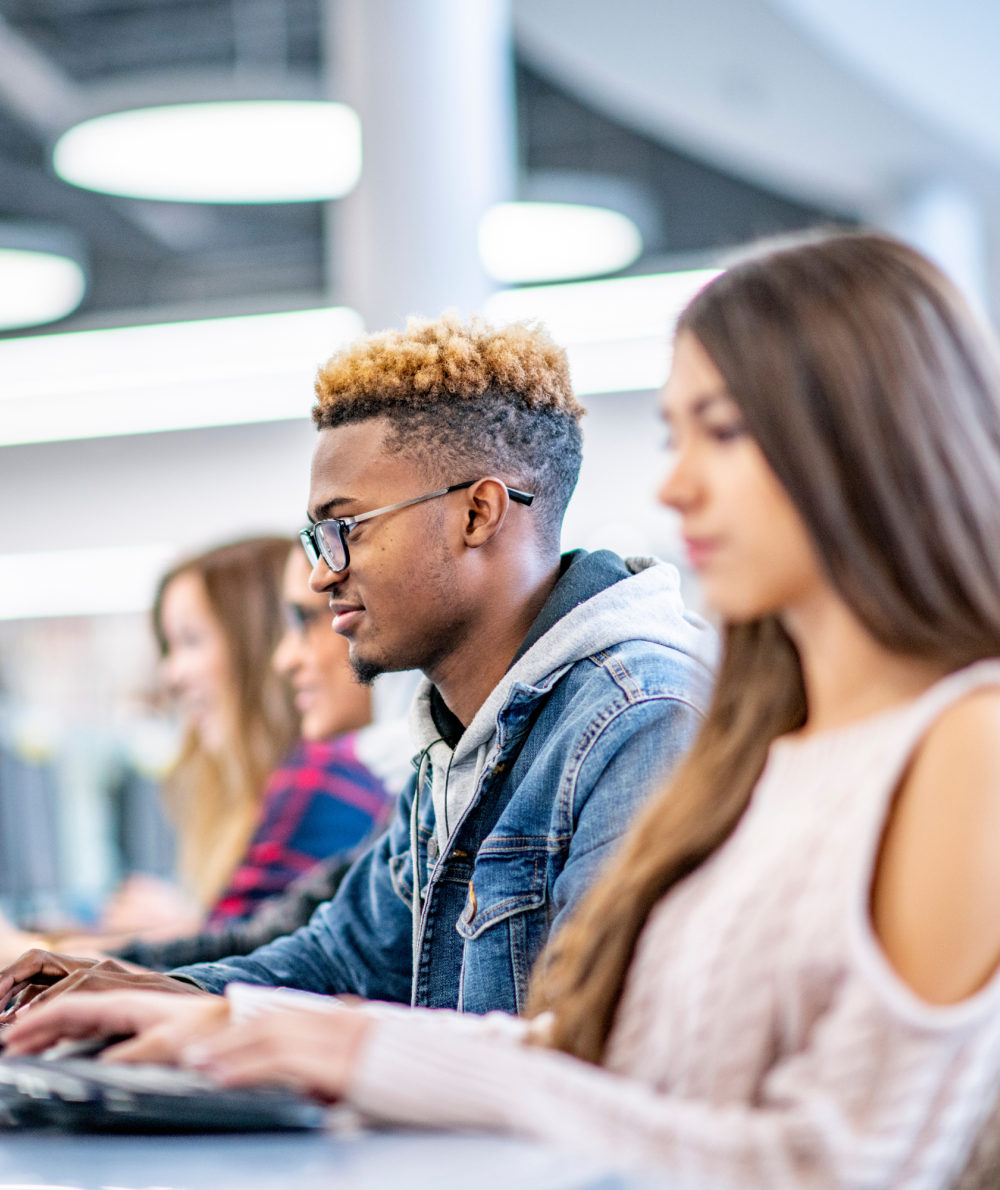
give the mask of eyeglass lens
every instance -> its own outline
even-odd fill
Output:
[[[339,526],[336,521],[322,521],[315,529],[315,535],[319,541],[319,548],[325,560],[327,566],[333,571],[343,570],[348,561],[344,547],[344,540]]]
[[[337,523],[322,523],[305,529],[300,532],[300,539],[310,564],[315,567],[321,556],[331,570],[338,572],[345,568],[347,560],[343,542]]]
[[[339,525],[335,522],[322,522],[315,527],[315,533],[319,547],[325,561],[332,571],[337,572],[345,568],[347,561],[343,540]]]

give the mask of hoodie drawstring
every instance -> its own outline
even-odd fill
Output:
[[[430,760],[429,751],[437,743],[443,741],[440,737],[426,746],[420,753],[417,765],[417,779],[411,806],[410,825],[410,848],[412,875],[412,915],[413,987],[415,992],[416,987],[423,902],[421,892],[419,853],[419,820],[421,792]]]

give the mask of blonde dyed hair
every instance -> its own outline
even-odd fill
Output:
[[[582,458],[582,438],[579,422],[585,411],[573,394],[566,354],[541,325],[521,322],[497,328],[478,316],[465,321],[450,310],[435,320],[410,318],[405,329],[364,336],[334,356],[318,373],[313,418],[320,430],[377,418],[385,419],[389,427],[384,446],[391,453],[405,452],[419,464],[432,482],[445,486],[492,475],[535,495],[530,524],[553,550],[557,547],[563,513],[575,486]]]
[[[164,782],[164,803],[178,833],[178,875],[185,891],[206,911],[212,907],[225,889],[257,826],[265,783],[298,735],[298,721],[288,684],[274,671],[270,661],[283,631],[282,578],[293,541],[282,537],[261,537],[230,544],[185,561],[162,577],[154,604],[153,627],[163,655],[169,650],[162,622],[162,603],[169,584],[182,575],[195,575],[201,581],[206,597],[225,639],[231,685],[229,702],[233,712],[229,738],[218,754],[207,749],[193,727],[187,730],[180,756]]]
[[[317,405],[312,416],[319,426],[328,425],[338,407],[371,404],[374,409],[399,403],[414,405],[449,399],[457,403],[477,398],[488,390],[514,394],[529,408],[558,410],[579,421],[585,411],[573,394],[566,353],[540,324],[520,321],[497,328],[478,315],[466,322],[452,309],[433,320],[409,317],[405,331],[387,331],[362,337],[332,357],[320,370],[316,382]]]

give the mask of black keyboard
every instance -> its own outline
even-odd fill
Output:
[[[149,1133],[203,1133],[317,1129],[322,1127],[324,1112],[319,1103],[282,1088],[222,1089],[197,1073],[153,1065],[117,1065],[83,1057],[51,1058],[0,1058],[0,1128],[51,1128],[86,1131]]]

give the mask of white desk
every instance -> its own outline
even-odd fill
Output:
[[[0,1134],[0,1190],[40,1190],[54,1187],[78,1190],[293,1190],[632,1190],[637,1184],[537,1145],[497,1138],[402,1132],[372,1133],[342,1138],[317,1133],[155,1137],[75,1135],[27,1132]]]

